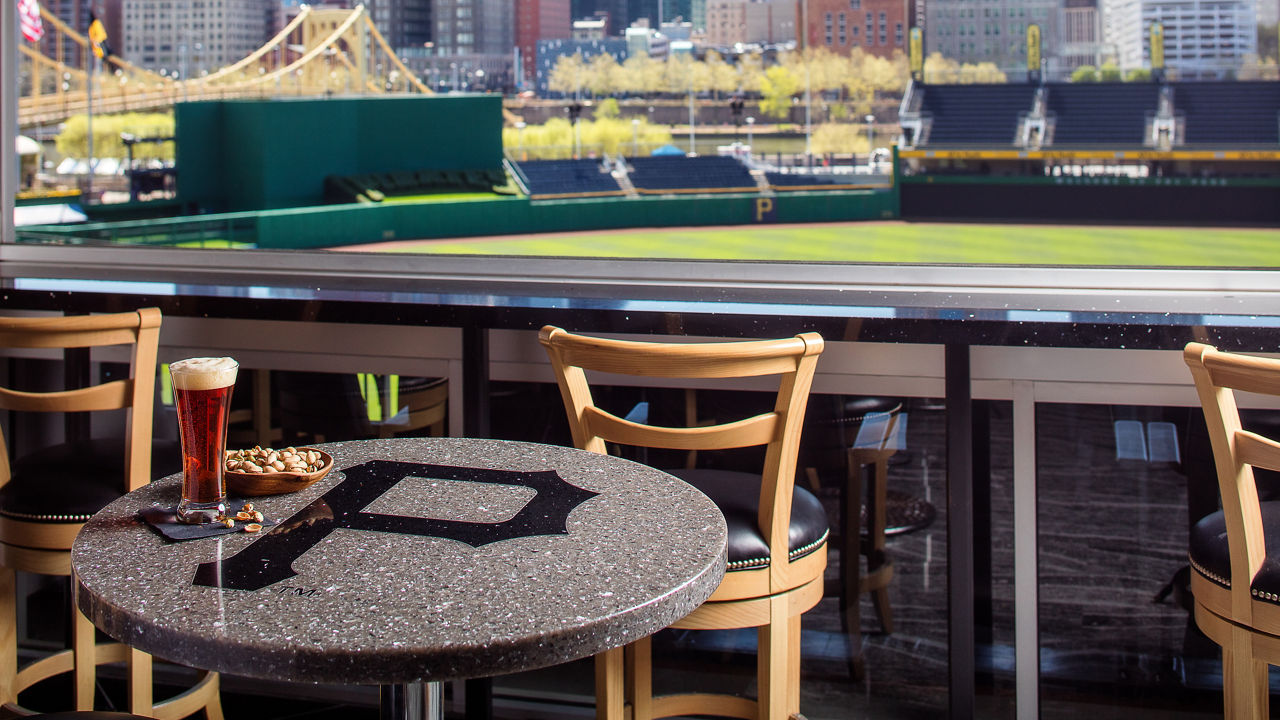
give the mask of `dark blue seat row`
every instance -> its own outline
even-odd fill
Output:
[[[518,166],[527,181],[529,193],[533,196],[613,193],[622,195],[622,190],[611,174],[603,169],[600,161],[590,159],[544,160],[519,162]]]
[[[1048,112],[1054,120],[1052,146],[1073,145],[1101,145],[1139,147],[1143,146],[1147,120],[1157,112],[1159,100],[1159,84],[1135,82],[1118,83],[1053,83],[1048,86]]]
[[[748,169],[733,157],[706,156],[702,157],[659,157],[633,158],[628,161],[631,166],[629,177],[633,185],[639,190],[657,190],[740,189],[746,191],[755,191],[757,186]]]
[[[1017,138],[1019,115],[1031,111],[1037,86],[1024,83],[1009,84],[935,85],[922,85],[921,112],[933,117],[927,141],[929,145],[964,144],[989,146],[1012,145]]]
[[[1183,117],[1185,130],[1184,143],[1191,145],[1213,145],[1253,143],[1276,146],[1280,141],[1280,82],[1182,82],[1172,83],[1174,112]]]

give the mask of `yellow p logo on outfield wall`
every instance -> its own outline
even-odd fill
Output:
[[[755,200],[755,222],[759,223],[764,222],[775,222],[775,202],[773,197],[762,197]]]

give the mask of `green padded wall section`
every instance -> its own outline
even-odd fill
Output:
[[[880,191],[796,192],[770,198],[753,194],[685,197],[598,198],[532,202],[526,197],[498,197],[494,199],[451,202],[352,204],[124,222],[41,227],[40,233],[124,243],[175,244],[224,239],[276,249],[322,248],[403,239],[424,239],[624,228],[819,222],[894,219],[898,218],[898,191],[894,188]]]
[[[178,200],[207,212],[262,210],[318,205],[324,203],[324,178],[329,175],[426,170],[500,170],[502,166],[501,127],[501,98],[496,95],[434,97],[363,97],[353,98],[207,101],[180,103],[174,106]]]

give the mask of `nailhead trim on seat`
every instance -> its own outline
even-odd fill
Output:
[[[1231,584],[1229,579],[1220,576],[1207,570],[1193,559],[1189,557],[1189,561],[1192,567],[1203,576],[1226,588],[1230,588]],[[1253,594],[1257,595],[1256,589]]]
[[[763,557],[727,562],[726,571],[764,568],[770,566],[770,557]],[[802,547],[789,551],[789,560],[793,561],[810,553],[825,543],[829,534],[829,530],[824,532],[820,538]]]
[[[91,519],[92,514],[33,514],[2,510],[0,515],[16,519],[43,522],[65,522],[69,523],[74,522],[83,523]]]

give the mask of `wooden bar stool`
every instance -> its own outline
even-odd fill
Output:
[[[821,600],[827,552],[828,523],[818,498],[794,484],[798,448],[810,386],[823,341],[815,332],[781,340],[685,344],[632,342],[583,337],[548,325],[539,336],[551,359],[577,448],[606,454],[606,444],[681,450],[715,450],[759,446],[766,447],[762,473],[699,469],[669,471],[703,491],[722,509],[728,526],[728,568],[723,582],[708,601],[671,627],[686,629],[756,628],[759,644],[757,664],[758,699],[707,693],[652,696],[650,639],[596,656],[597,719],[604,720],[635,720],[686,715],[711,715],[758,720],[782,720],[799,713],[801,615]],[[586,371],[664,378],[731,378],[777,376],[778,390],[773,410],[745,419],[698,427],[670,428],[630,421],[596,407],[586,375]]]
[[[86,387],[52,392],[29,392],[0,387],[0,410],[69,413],[126,410],[125,439],[114,441],[73,441],[19,458],[11,463],[4,440],[0,436],[0,629],[0,705],[19,714],[32,714],[17,704],[18,694],[38,681],[67,672],[74,672],[74,703],[77,710],[91,711],[94,703],[96,664],[127,661],[130,711],[163,720],[181,718],[203,708],[210,720],[222,720],[217,673],[207,673],[193,688],[160,704],[152,703],[151,656],[117,643],[96,645],[94,625],[74,607],[69,608],[73,647],[17,669],[15,571],[69,577],[71,543],[84,523],[108,502],[150,481],[153,406],[160,314],[154,307],[132,312],[103,315],[40,318],[0,318],[0,348],[62,349],[130,346],[130,376]]]
[[[43,712],[39,715],[34,715],[30,717],[42,717],[46,720],[146,720],[142,715],[130,715],[126,712],[103,712],[95,710],[77,710],[70,712]]]
[[[1280,664],[1280,553],[1276,542],[1280,539],[1280,501],[1259,501],[1253,468],[1280,470],[1280,442],[1242,429],[1234,391],[1280,396],[1280,360],[1221,352],[1207,345],[1191,342],[1184,351],[1204,413],[1214,457],[1222,508],[1198,521],[1190,531],[1189,552],[1195,620],[1200,629],[1222,648],[1222,670],[1225,718],[1261,720],[1269,717],[1269,664]]]

